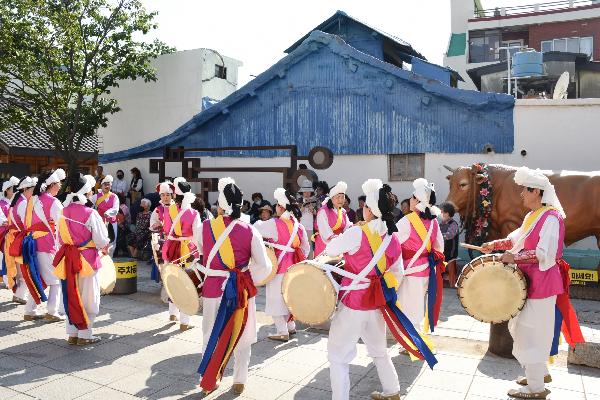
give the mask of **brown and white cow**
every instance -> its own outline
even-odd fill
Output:
[[[600,173],[569,172],[563,171],[559,173],[547,174],[555,189],[567,216],[565,223],[566,230],[565,241],[568,245],[590,236],[594,236],[600,249]],[[492,187],[492,205],[491,226],[487,240],[492,240],[505,237],[512,231],[520,226],[526,213],[520,197],[521,188],[513,181],[516,168],[499,164],[489,164],[487,169]],[[474,166],[454,168],[446,167],[453,173],[448,176],[450,190],[447,200],[455,204],[462,219],[473,218],[482,177]]]

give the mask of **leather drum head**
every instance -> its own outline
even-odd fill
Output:
[[[467,313],[477,320],[488,323],[499,323],[507,321],[517,315],[524,306],[527,295],[527,284],[523,273],[513,265],[503,265],[498,255],[484,255],[473,260],[467,265],[458,283],[458,296]]]
[[[294,318],[309,325],[319,325],[328,320],[333,314],[336,308],[337,294],[333,285],[325,273],[320,267],[318,263],[311,261],[305,261],[294,265],[289,268],[284,275],[282,282],[282,292],[284,301]]]
[[[200,307],[200,304],[196,288],[193,282],[183,268],[178,265],[168,263],[161,267],[161,275],[164,287],[171,301],[183,312],[189,315],[196,315]]]
[[[100,261],[102,266],[97,272],[97,276],[100,288],[101,295],[110,294],[113,290],[115,286],[116,282],[116,271],[115,266],[112,259],[108,255],[104,255],[100,257]]]
[[[255,286],[263,286],[270,282],[270,281],[274,279],[277,274],[278,268],[278,261],[273,248],[268,246],[267,245],[266,250],[267,254],[272,263],[272,269],[270,274],[263,280],[261,282],[255,283]]]

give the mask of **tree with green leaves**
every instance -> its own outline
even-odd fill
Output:
[[[0,4],[0,129],[15,125],[33,136],[38,128],[49,136],[57,156],[64,159],[72,177],[77,169],[77,156],[84,138],[96,135],[98,127],[106,127],[109,115],[120,111],[117,102],[111,98],[111,88],[118,87],[120,79],[142,79],[147,82],[156,80],[155,72],[150,63],[154,58],[174,50],[160,41],[143,41],[143,36],[156,29],[155,12],[147,12],[139,0],[3,0]]]

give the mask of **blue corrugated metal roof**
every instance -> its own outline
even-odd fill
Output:
[[[505,94],[485,93],[451,88],[435,80],[427,79],[367,55],[348,45],[338,37],[321,32],[313,32],[302,45],[243,87],[212,107],[198,114],[171,134],[132,149],[101,155],[100,160],[104,163],[136,158],[161,156],[164,146],[211,147],[273,145],[297,144],[299,155],[306,155],[311,148],[318,145],[329,147],[336,154],[383,154],[437,152],[442,153],[480,153],[488,143],[497,152],[511,152],[514,146],[513,119],[514,98]],[[272,156],[277,153],[267,152],[256,153],[245,152],[228,155],[235,156]]]
[[[343,11],[337,10],[335,14],[320,24],[305,35],[283,52],[290,53],[298,47],[309,37],[312,32],[317,31],[328,32],[331,26],[338,23],[341,20],[349,20],[361,25],[387,38],[396,44],[404,48],[407,54],[426,60],[426,58],[412,47],[409,43],[395,36],[385,32],[349,15]]]

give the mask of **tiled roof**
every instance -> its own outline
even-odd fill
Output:
[[[34,128],[34,134],[29,134],[25,132],[17,126],[12,126],[4,130],[0,131],[0,143],[2,144],[10,150],[16,149],[25,150],[29,149],[36,150],[54,150],[54,147],[51,143],[49,135],[39,128]],[[89,153],[93,153],[98,151],[98,143],[97,136],[93,136],[84,138],[80,148],[80,152]],[[0,120],[2,117],[0,113]]]

